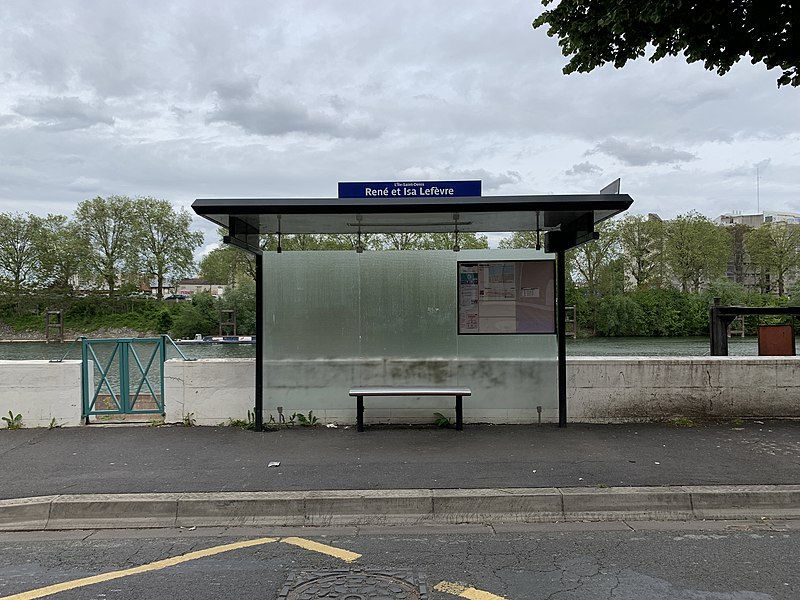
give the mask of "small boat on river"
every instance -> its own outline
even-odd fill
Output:
[[[175,341],[176,344],[181,345],[200,345],[223,344],[254,344],[256,341],[256,336],[240,336],[236,335],[216,336],[204,336],[197,333],[193,339],[179,339]]]

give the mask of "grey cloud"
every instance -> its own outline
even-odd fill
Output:
[[[507,184],[516,184],[522,181],[522,177],[519,172],[510,170],[498,173],[493,173],[484,169],[457,169],[450,167],[439,169],[413,167],[404,170],[400,173],[401,177],[412,179],[473,180],[481,180],[483,191],[494,191]]]
[[[78,192],[92,192],[98,190],[100,187],[100,182],[99,180],[83,176],[80,176],[75,179],[67,186],[70,190]]]
[[[741,177],[752,178],[757,176],[757,173],[763,175],[771,169],[772,163],[771,158],[767,158],[755,163],[740,164],[739,166],[729,168],[721,172],[724,177],[733,178]]]
[[[766,158],[754,164],[754,167],[756,167],[762,171],[767,170],[771,165],[771,160],[770,158]]]
[[[218,97],[222,100],[244,101],[252,98],[258,89],[258,77],[248,77],[235,80],[225,81],[216,81],[210,85]]]
[[[586,161],[584,162],[575,164],[564,173],[569,176],[602,174],[603,170],[602,168],[595,164]]]
[[[755,162],[766,156],[774,157],[770,168],[761,172],[761,194],[772,203],[796,206],[800,124],[796,89],[775,89],[773,74],[744,60],[722,78],[680,58],[630,62],[623,70],[608,66],[587,74],[562,75],[564,60],[557,43],[529,25],[537,9],[527,0],[515,0],[495,6],[449,2],[368,3],[346,0],[333,4],[301,0],[289,3],[237,0],[230,3],[148,0],[133,3],[63,0],[42,11],[40,2],[5,0],[0,4],[0,25],[7,34],[0,48],[0,114],[0,159],[0,209],[53,210],[54,197],[69,211],[89,194],[120,193],[150,195],[185,202],[201,196],[262,196],[336,195],[336,180],[388,180],[400,176],[441,179],[481,178],[488,193],[559,193],[584,180],[589,192],[608,181],[574,164],[576,154],[607,140],[581,161],[618,172],[641,210],[659,212],[653,198],[682,213],[717,196],[729,200],[732,191],[755,198]],[[38,127],[12,110],[43,111],[33,99],[57,96],[106,100],[113,113],[100,106],[77,107],[85,112],[61,121],[53,115],[37,117]],[[107,126],[85,127],[52,135],[53,126],[89,125],[92,108],[101,112],[99,122],[116,118],[112,137]],[[724,178],[722,170],[740,166],[751,176]],[[101,182],[102,191],[80,191],[90,185],[90,178]],[[686,167],[679,175],[668,168],[675,164]],[[651,187],[653,172],[663,177]]]
[[[482,180],[484,189],[490,191],[499,189],[501,186],[509,184],[516,184],[522,181],[522,177],[519,172],[510,170],[500,173],[492,173],[482,168],[477,170],[472,170],[452,171],[453,178],[458,179],[478,179]]]
[[[663,147],[645,143],[631,143],[612,137],[602,142],[585,154],[590,155],[600,153],[611,156],[630,166],[640,166],[672,164],[692,161],[698,159],[694,154],[672,148]]]
[[[324,136],[336,138],[374,139],[381,135],[382,129],[361,118],[348,116],[333,110],[310,110],[300,103],[286,99],[269,99],[258,102],[224,102],[206,117],[206,123],[223,122],[237,126],[252,134],[267,136],[278,136],[293,133],[302,133],[314,136]]]
[[[192,110],[180,107],[181,106],[173,105],[170,108],[170,112],[179,120],[183,119],[192,114]]]
[[[31,99],[15,105],[15,112],[36,122],[43,127],[64,131],[88,128],[98,124],[114,125],[114,119],[110,112],[104,105],[87,103],[76,97],[54,97],[50,98]]]

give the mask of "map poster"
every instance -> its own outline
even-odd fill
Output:
[[[458,262],[458,334],[555,334],[555,263],[551,260],[526,260],[522,261],[498,261]]]

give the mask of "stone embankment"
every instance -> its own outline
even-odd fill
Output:
[[[64,337],[64,341],[71,341],[83,335],[95,339],[120,338],[133,338],[148,337],[158,335],[150,332],[143,332],[127,328],[109,328],[89,332],[87,331],[81,331],[65,330]],[[0,343],[5,342],[29,342],[46,341],[46,336],[43,330],[27,330],[17,331],[4,323],[0,322]]]

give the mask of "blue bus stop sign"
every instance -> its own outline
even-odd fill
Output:
[[[481,196],[481,180],[462,180],[458,181],[414,181],[392,182],[338,182],[338,198],[377,198],[428,197],[432,198],[441,197],[472,197]]]

